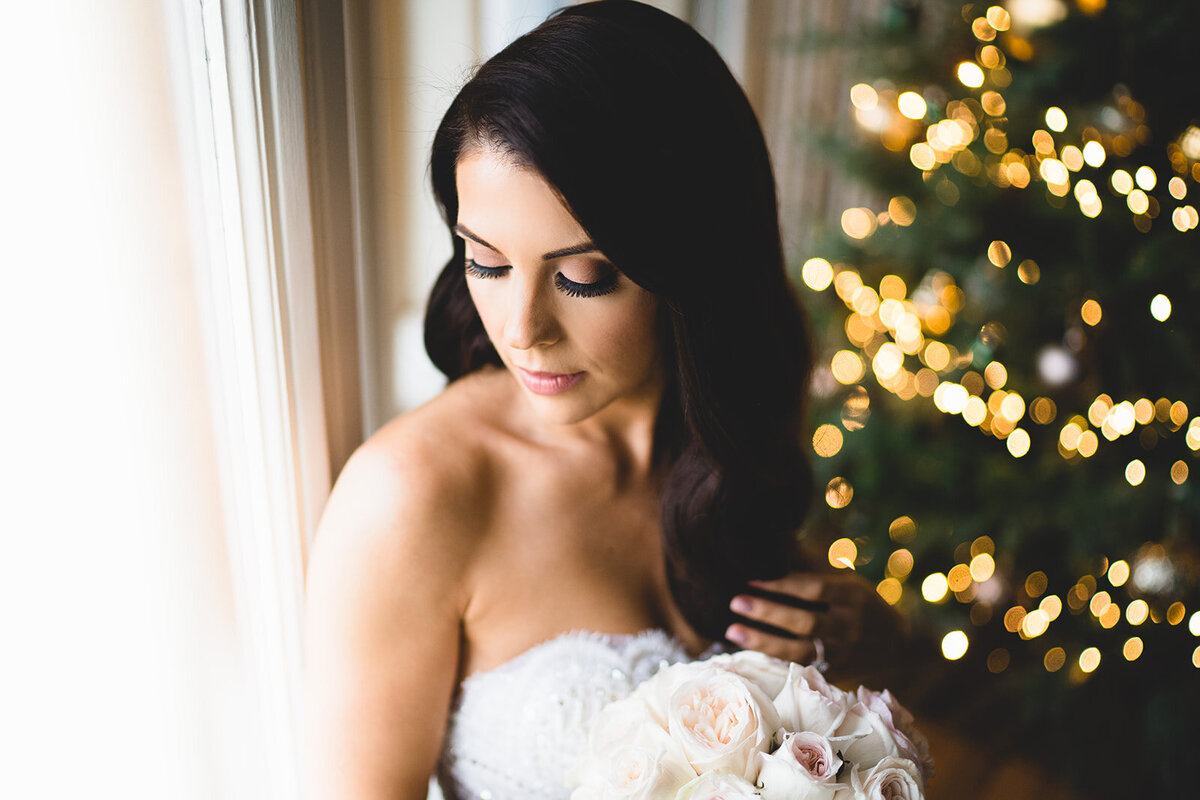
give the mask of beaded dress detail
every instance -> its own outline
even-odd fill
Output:
[[[625,635],[575,631],[559,635],[528,650],[493,670],[477,673],[464,680],[450,712],[443,751],[438,768],[438,781],[446,800],[565,800],[570,794],[564,777],[576,760],[600,711],[610,702],[625,697],[663,666],[689,659],[684,647],[666,632],[656,629]]]

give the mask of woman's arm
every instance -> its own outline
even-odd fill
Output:
[[[318,530],[307,577],[306,795],[312,800],[423,800],[437,760],[457,675],[461,615],[467,592],[463,578],[468,547],[456,507],[462,507],[426,453],[401,452],[368,443],[353,456],[337,482]]]

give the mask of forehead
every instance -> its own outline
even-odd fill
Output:
[[[459,159],[456,169],[456,181],[459,205],[457,222],[511,256],[527,251],[544,252],[580,243],[588,238],[584,229],[570,213],[558,195],[539,173],[528,167],[518,165],[503,155],[486,150],[472,150]]]

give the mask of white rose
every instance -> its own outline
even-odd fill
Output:
[[[695,777],[696,773],[690,766],[680,747],[653,718],[647,706],[640,698],[630,697],[607,705],[593,726],[584,753],[567,775],[567,785],[603,789],[603,797],[658,798],[672,798],[680,786]]]
[[[877,693],[860,687],[858,691],[859,700],[870,709],[879,715],[888,726],[897,746],[899,756],[910,760],[917,764],[926,780],[933,775],[934,765],[927,740],[917,728],[912,714],[897,701],[887,690]]]
[[[608,760],[608,769],[604,779],[602,796],[607,799],[620,800],[672,800],[680,788],[696,776],[686,764],[655,748],[635,743],[626,745],[616,750]]]
[[[923,784],[919,768],[911,760],[888,756],[875,766],[866,770],[855,770],[851,776],[851,785],[854,792],[853,800],[923,800]]]
[[[785,685],[789,672],[789,662],[782,660],[751,650],[744,650],[736,653],[719,655],[709,659],[709,663],[725,668],[753,682],[767,695],[773,698],[778,695]]]
[[[881,715],[872,710],[865,704],[855,699],[838,729],[829,737],[841,751],[843,759],[857,767],[872,767],[886,757],[899,756],[899,750],[891,728]]]
[[[711,771],[724,771],[753,782],[757,776],[756,753],[768,751],[773,733],[780,727],[779,717],[772,702],[757,686],[735,674],[721,669],[709,668],[679,686],[671,696],[668,706],[668,732],[681,746],[689,762],[699,774]]]
[[[695,779],[681,788],[673,800],[760,800],[753,785],[744,779],[725,773],[708,773]]]
[[[837,784],[837,774],[843,762],[834,752],[830,741],[817,733],[806,732],[786,733],[779,748],[772,754],[759,754],[760,769],[757,783],[763,800],[832,800],[842,786]]]
[[[800,666],[792,662],[783,689],[774,697],[774,705],[785,728],[791,731],[807,730],[829,737],[836,733],[843,723],[847,713],[857,700],[826,681],[818,670],[810,666]]]
[[[592,727],[589,737],[589,746],[596,755],[610,753],[616,747],[633,739],[638,731],[646,726],[652,726],[656,724],[646,704],[639,697],[631,697],[609,703],[601,712]]]
[[[652,716],[659,725],[666,729],[668,724],[668,703],[677,688],[687,680],[711,670],[707,662],[681,662],[662,668],[650,678],[637,687],[633,695],[644,703]]]

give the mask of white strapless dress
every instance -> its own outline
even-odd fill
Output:
[[[663,630],[651,629],[637,634],[621,635],[576,631],[563,634],[537,645],[495,669],[475,674],[464,680],[451,710],[438,769],[438,782],[446,800],[564,800],[570,796],[564,777],[580,753],[594,719],[608,702],[625,697],[663,666],[689,659],[683,646]]]

